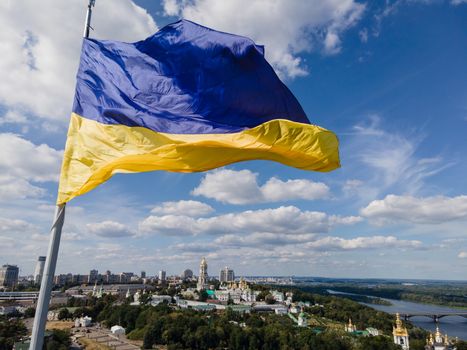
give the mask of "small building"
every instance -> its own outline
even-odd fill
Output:
[[[16,312],[17,310],[17,306],[0,306],[0,315],[8,315]]]
[[[199,305],[194,305],[191,307],[193,310],[205,312],[209,311],[216,310],[216,305],[208,304],[197,304]]]
[[[367,327],[369,328],[366,328],[366,330],[370,336],[379,336],[380,334],[379,330],[375,328],[371,327]]]
[[[308,320],[305,313],[301,312],[298,317],[298,320],[297,325],[300,327],[307,327],[308,325]]]
[[[241,302],[242,298],[242,291],[237,289],[230,289],[226,290],[217,290],[213,293],[216,299],[222,302],[226,302],[231,301],[236,304]]]
[[[301,307],[297,304],[292,304],[289,309],[289,312],[295,314],[300,314],[298,313],[302,312],[302,307]]]
[[[284,302],[285,300],[285,298],[284,293],[276,290],[271,290],[270,293],[274,298],[277,302]]]
[[[229,305],[225,308],[230,308],[232,311],[242,313],[250,313],[251,311],[251,306],[249,305],[245,305],[241,304],[239,305]]]
[[[156,306],[160,304],[160,303],[164,303],[164,302],[168,304],[172,303],[172,297],[169,295],[152,295],[150,304],[153,306]]]
[[[288,313],[288,308],[284,306],[282,307],[278,307],[274,308],[274,310],[275,314],[282,315],[287,315]]]
[[[90,327],[92,324],[92,318],[87,316],[86,316],[79,318],[75,319],[75,327]]]
[[[115,325],[111,327],[111,330],[110,328],[112,334],[119,335],[123,335],[125,334],[125,330],[122,326],[116,325]]]

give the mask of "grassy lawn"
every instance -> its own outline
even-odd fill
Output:
[[[111,350],[111,348],[103,344],[101,344],[91,339],[90,339],[83,337],[78,340],[78,342],[82,345],[83,345],[86,350]]]
[[[66,330],[70,329],[74,326],[74,322],[70,321],[48,321],[46,325],[46,329],[49,330],[53,329]]]

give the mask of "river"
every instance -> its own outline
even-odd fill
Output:
[[[459,309],[448,307],[397,300],[381,298],[393,304],[389,306],[383,305],[361,303],[378,310],[393,314],[398,313],[430,313],[434,314],[446,312],[465,312],[465,309]],[[449,337],[458,337],[463,340],[467,340],[467,318],[459,316],[448,316],[440,319],[439,326],[440,330],[443,334],[447,333]],[[432,332],[436,329],[436,325],[431,318],[423,317],[412,317],[410,320],[411,323],[419,327]],[[328,290],[333,294],[348,294],[344,293]]]
[[[433,314],[447,312],[454,312],[458,311],[465,312],[465,309],[461,309],[410,302],[397,300],[385,299],[393,304],[391,306],[371,304],[365,304],[375,309],[391,313],[420,313],[424,312]],[[467,318],[459,316],[448,316],[440,319],[439,323],[439,327],[442,333],[446,333],[451,337],[458,337],[463,340],[467,340]],[[431,318],[417,316],[410,319],[411,323],[429,331],[433,331],[436,329],[436,325]]]

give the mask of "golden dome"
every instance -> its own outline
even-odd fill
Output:
[[[408,331],[407,331],[406,327],[404,327],[402,322],[400,318],[400,314],[398,313],[396,313],[396,327],[393,327],[393,335],[396,336],[401,336],[405,337],[408,336]]]

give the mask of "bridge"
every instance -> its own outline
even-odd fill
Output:
[[[426,317],[430,318],[434,321],[433,322],[437,323],[439,322],[441,318],[453,316],[457,316],[467,318],[467,312],[463,312],[462,311],[458,312],[454,312],[432,313],[400,313],[400,317],[407,321],[411,319],[409,318],[416,317]]]

